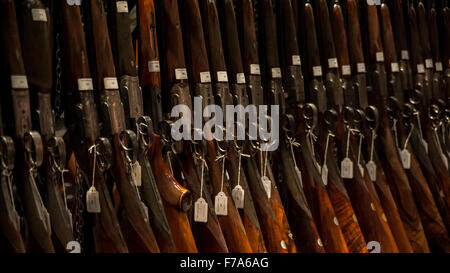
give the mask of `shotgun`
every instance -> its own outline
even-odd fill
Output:
[[[42,171],[42,176],[45,177],[47,198],[46,202],[49,210],[52,228],[57,238],[59,248],[65,249],[68,242],[73,241],[73,230],[72,215],[67,205],[64,177],[66,170],[66,150],[64,140],[60,137],[55,136],[54,119],[51,102],[52,102],[51,93],[53,89],[53,57],[52,53],[53,45],[53,18],[50,17],[49,9],[40,1],[22,1],[20,8],[20,17],[24,64],[32,97],[38,100],[33,112],[36,116],[41,134],[44,147],[44,161]],[[35,33],[34,39],[26,39]]]
[[[39,133],[31,131],[32,127],[30,104],[30,96],[28,88],[28,83],[21,50],[21,46],[15,7],[14,1],[5,0],[1,2],[1,22],[2,28],[1,32],[2,50],[5,72],[4,74],[7,79],[8,87],[11,91],[6,98],[11,103],[8,114],[5,118],[14,121],[13,129],[15,132],[16,155],[20,155],[15,158],[15,185],[18,187],[22,202],[24,217],[29,228],[29,240],[26,244],[28,249],[48,253],[54,252],[54,247],[51,238],[52,233],[49,213],[43,203],[37,184],[39,177],[38,172],[43,160],[43,148],[42,139]],[[16,224],[16,230],[20,229]]]
[[[153,134],[153,123],[149,116],[144,116],[143,94],[139,86],[139,79],[137,74],[134,51],[130,28],[130,18],[127,1],[108,1],[108,7],[110,11],[108,14],[111,37],[111,42],[115,58],[115,63],[118,75],[120,77],[119,84],[122,101],[124,107],[127,124],[127,128],[134,130],[137,134],[139,144],[137,165],[141,168],[141,185],[137,189],[142,197],[143,201],[148,208],[150,223],[161,251],[166,253],[171,252],[175,252],[176,249],[164,210],[161,198],[147,154],[150,147]],[[155,13],[153,1],[139,1],[138,5],[139,19],[139,28],[141,40],[148,43],[141,43],[141,50],[146,53],[145,59],[149,59],[153,51],[150,49],[155,46],[156,40],[151,43],[153,37],[150,29],[152,24],[151,20],[155,18]],[[143,62],[143,66],[142,79],[149,81],[153,74],[160,72],[149,69],[150,65],[158,66],[159,64],[154,61]],[[151,87],[147,87],[143,90],[149,94],[157,93],[158,91]],[[145,101],[150,100],[150,103],[157,103],[147,97]],[[156,104],[152,109],[160,109]]]
[[[226,163],[231,160],[230,156],[231,142],[222,141],[218,142],[216,140],[217,152],[213,142],[208,142],[208,153],[207,160],[210,167],[210,175],[213,186],[213,196],[217,196],[224,193],[227,199],[228,215],[222,215],[218,217],[228,245],[230,252],[265,252],[266,248],[261,230],[254,206],[250,199],[244,202],[243,210],[239,211],[232,199],[230,195],[231,191],[231,182],[238,177],[237,171],[238,167]],[[228,76],[222,41],[219,17],[216,5],[216,1],[208,1],[204,0],[199,2],[202,17],[208,55],[213,86],[213,92],[216,104],[225,109],[227,105],[233,105],[233,98],[230,91]],[[226,116],[226,109],[223,115]],[[225,176],[224,173],[231,173]]]
[[[149,222],[148,208],[142,201],[136,188],[138,178],[133,174],[135,173],[138,150],[137,138],[134,132],[126,129],[126,124],[124,110],[121,100],[108,31],[106,14],[102,0],[90,1],[90,5],[86,6],[91,48],[90,52],[92,61],[91,66],[94,73],[94,83],[98,92],[97,96],[100,103],[99,113],[102,121],[104,134],[111,137],[113,153],[112,172],[120,197],[120,205],[123,209],[123,221],[122,225],[125,239],[128,243],[128,247],[131,252],[160,252],[159,248]]]

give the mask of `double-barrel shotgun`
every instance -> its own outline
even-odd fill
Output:
[[[22,55],[22,50],[16,14],[16,7],[14,1],[5,0],[0,2],[1,23],[2,29],[1,29],[2,53],[4,62],[5,80],[10,91],[5,98],[9,101],[6,118],[14,121],[9,133],[14,134],[16,155],[14,173],[15,186],[17,186],[22,204],[23,214],[28,228],[26,245],[28,250],[48,253],[55,251],[51,237],[52,232],[50,220],[50,216],[45,206],[39,191],[37,183],[39,178],[39,168],[42,164],[44,155],[42,139],[40,134],[32,130],[32,122],[28,81]],[[14,247],[17,250],[23,250],[18,237],[14,237],[15,242]],[[20,226],[16,217],[15,230],[18,231]],[[4,155],[11,155],[10,150],[6,150]],[[7,175],[7,182],[11,176]]]

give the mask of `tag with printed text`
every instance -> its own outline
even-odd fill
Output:
[[[368,171],[369,176],[372,182],[376,182],[377,176],[377,167],[374,161],[369,161],[366,165],[366,167]]]
[[[215,211],[217,215],[222,216],[227,216],[228,214],[228,204],[227,206],[228,199],[225,193],[224,192],[220,192],[216,195],[215,200]]]
[[[195,202],[194,207],[194,221],[197,222],[206,223],[208,219],[208,205],[204,198],[200,198]]]
[[[345,158],[341,163],[341,177],[344,179],[353,179],[354,175],[354,165],[351,159],[349,158]]]
[[[240,209],[244,208],[244,196],[245,198],[244,189],[239,185],[237,185],[232,191],[232,195],[235,205],[238,209]]]
[[[401,160],[404,169],[410,169],[411,167],[411,156],[410,152],[406,149],[405,149],[400,152]]]
[[[99,194],[95,187],[93,185],[88,191],[86,194],[86,208],[89,213],[100,213],[101,211],[99,198]]]

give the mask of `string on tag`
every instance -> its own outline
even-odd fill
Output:
[[[324,157],[324,161],[323,159],[324,163],[323,162],[324,166],[327,165],[327,159],[329,146],[330,138],[335,136],[333,135],[335,134],[329,133],[328,132],[326,143]]]
[[[216,157],[216,161],[218,161],[222,160],[222,165],[221,182],[221,190],[219,191],[223,192],[224,181],[225,171],[225,166],[226,154],[222,154],[222,155]]]
[[[93,164],[92,179],[92,187],[95,187],[95,180],[97,157],[97,145],[95,144],[88,149],[89,153],[94,154]]]
[[[372,130],[371,144],[370,155],[370,161],[373,161],[373,155],[375,142],[376,136],[377,138],[376,131],[374,130]]]
[[[397,124],[398,120],[397,122],[397,119],[394,118],[393,121],[393,127],[392,129],[394,133],[394,137],[395,143],[397,147],[398,150],[400,147],[398,140]]]
[[[409,133],[405,141],[404,145],[403,150],[407,150],[407,148],[408,144],[413,132],[414,128],[414,124],[411,124],[411,128]]]
[[[350,136],[352,132],[352,130],[350,129],[348,129],[347,141],[346,146],[346,158],[349,158],[349,154],[350,142]]]
[[[290,145],[290,149],[294,164],[295,168],[298,168],[294,151],[294,147],[300,147],[300,144],[297,142],[296,142],[294,138],[288,137],[288,140]]]
[[[362,142],[364,137],[362,133],[359,133],[359,142],[358,155],[357,164],[360,165],[361,159],[361,158]]]

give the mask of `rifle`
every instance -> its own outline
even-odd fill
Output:
[[[254,206],[249,197],[248,185],[244,191],[248,193],[244,198],[245,201],[243,209],[240,213],[228,193],[231,193],[229,182],[234,182],[238,180],[238,171],[239,167],[234,164],[224,164],[232,159],[228,156],[232,155],[232,147],[226,142],[222,141],[216,143],[217,149],[217,153],[212,142],[208,142],[208,155],[207,160],[211,170],[210,175],[213,185],[213,196],[217,196],[220,192],[224,192],[227,198],[228,210],[228,216],[218,216],[230,252],[265,252],[266,248],[261,230]],[[222,46],[222,42],[219,18],[215,1],[200,1],[200,8],[203,20],[207,48],[212,76],[213,88],[216,104],[225,109],[227,105],[233,105],[233,98],[230,92],[226,63],[224,53]],[[225,181],[224,172],[230,172],[230,181]],[[233,229],[234,236],[231,236],[229,229]],[[220,167],[216,161],[221,160],[222,166]]]
[[[119,83],[121,96],[124,107],[127,124],[127,128],[134,130],[137,134],[139,144],[138,159],[136,164],[140,167],[142,176],[140,188],[137,188],[145,204],[149,209],[148,211],[152,229],[162,252],[175,252],[176,249],[155,179],[148,157],[148,153],[153,135],[153,123],[149,116],[144,116],[144,106],[142,98],[142,92],[139,86],[139,80],[136,69],[135,57],[130,28],[130,20],[127,3],[123,1],[108,1],[111,41],[112,46],[115,58],[116,69],[120,78]],[[139,1],[138,5],[139,19],[139,28],[141,40],[148,43],[141,43],[141,51],[147,53],[146,60],[153,51],[149,48],[156,46],[150,42],[153,37],[150,28],[156,23],[150,21],[150,17],[155,18],[153,1]],[[156,72],[148,68],[152,61],[144,62],[142,76],[143,80],[149,80]],[[143,90],[149,94],[157,93],[157,90],[152,93],[152,87],[147,86]],[[152,109],[160,109],[156,104]],[[156,101],[150,99],[151,103],[156,103]],[[154,67],[160,64],[153,63]]]
[[[54,118],[52,110],[51,99],[51,94],[53,87],[53,58],[52,54],[53,44],[53,18],[50,17],[49,9],[40,1],[23,1],[21,4],[20,15],[23,52],[23,57],[30,90],[31,96],[37,100],[37,105],[33,114],[37,115],[35,120],[37,120],[41,134],[44,148],[44,161],[42,173],[46,181],[47,204],[50,215],[52,229],[57,237],[60,248],[65,249],[68,242],[73,241],[73,230],[72,215],[67,205],[64,176],[66,164],[66,149],[64,140],[60,137],[55,136]],[[27,39],[34,34],[34,39]]]
[[[74,149],[79,166],[77,176],[83,178],[87,173],[91,173],[92,177],[88,182],[94,195],[98,194],[98,204],[88,208],[88,212],[96,212],[93,216],[93,233],[96,252],[124,253],[128,251],[111,199],[109,191],[106,186],[104,174],[109,167],[112,154],[110,141],[100,136],[97,113],[94,97],[92,80],[88,61],[86,44],[81,17],[80,7],[76,5],[70,5],[62,1],[59,7],[61,13],[63,34],[63,53],[65,62],[66,86],[67,94],[73,102],[68,106],[67,117],[68,122],[74,120],[75,126],[69,126],[71,134],[76,138],[70,147],[81,146],[83,149]],[[77,217],[83,217],[79,211]]]
[[[10,116],[4,117],[14,121],[13,129],[15,133],[16,155],[22,155],[15,158],[15,173],[16,185],[19,190],[23,204],[23,210],[25,218],[30,234],[28,245],[29,249],[47,253],[54,252],[54,248],[51,238],[51,227],[49,214],[43,203],[37,184],[38,174],[38,168],[41,166],[43,158],[43,146],[40,134],[31,130],[32,126],[30,104],[30,98],[26,73],[24,66],[16,14],[16,8],[13,1],[1,1],[1,23],[2,27],[1,34],[2,47],[5,72],[4,75],[8,75],[7,85],[11,90],[6,99],[12,104],[7,112]],[[9,233],[13,249],[17,251],[23,250],[19,237],[14,233],[19,230],[18,218],[14,214],[14,206],[12,213],[6,215],[15,217],[13,224],[13,229]],[[9,148],[3,152],[4,156],[10,156],[12,150]],[[12,183],[9,179],[11,176],[7,173],[8,186],[12,187]],[[5,163],[9,163],[8,170],[11,166],[10,157]],[[12,192],[9,193],[10,199],[12,207]],[[10,141],[6,146],[13,145]],[[6,180],[4,174],[2,180]]]

